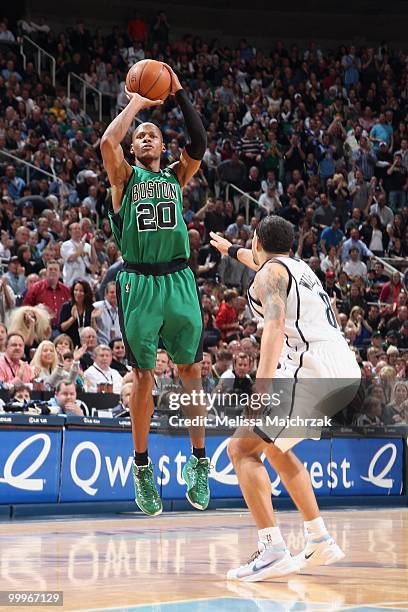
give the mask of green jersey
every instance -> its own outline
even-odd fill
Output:
[[[172,261],[176,259],[188,259],[190,255],[189,241],[187,228],[182,215],[182,191],[177,177],[171,168],[166,168],[156,173],[133,165],[133,171],[123,195],[121,207],[118,213],[109,212],[109,218],[115,239],[125,261],[132,263],[163,263]]]

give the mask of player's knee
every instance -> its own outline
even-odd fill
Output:
[[[153,389],[154,381],[154,370],[150,369],[133,368],[133,392],[149,392]]]
[[[182,378],[196,379],[201,381],[201,363],[195,363],[193,364],[177,364],[177,368],[180,376]]]
[[[232,437],[229,441],[227,447],[227,453],[229,458],[234,466],[238,460],[244,456],[244,446],[241,439]]]

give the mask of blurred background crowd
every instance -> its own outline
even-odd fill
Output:
[[[129,66],[146,57],[166,61],[175,69],[201,116],[208,135],[208,147],[199,171],[183,192],[183,215],[189,230],[191,251],[190,264],[198,281],[204,314],[203,386],[206,391],[222,388],[225,378],[242,390],[256,371],[262,327],[251,315],[245,295],[254,274],[237,261],[220,255],[209,245],[209,231],[220,232],[233,243],[248,247],[259,220],[267,214],[279,214],[293,223],[296,236],[292,254],[307,261],[333,300],[340,327],[361,366],[363,378],[374,392],[347,417],[350,424],[365,425],[406,423],[408,415],[406,373],[408,354],[407,284],[404,280],[408,251],[408,108],[408,55],[384,43],[377,48],[346,46],[324,50],[313,42],[303,49],[277,41],[267,50],[254,49],[244,38],[234,47],[188,35],[175,40],[167,15],[161,11],[149,25],[140,15],[106,34],[79,21],[75,27],[57,33],[45,20],[21,21],[14,29],[5,18],[0,21],[0,265],[0,380],[5,392],[2,402],[24,412],[34,391],[51,391],[47,404],[53,413],[83,415],[94,411],[79,392],[116,394],[110,413],[119,417],[127,413],[132,381],[119,326],[114,278],[123,263],[107,219],[111,193],[98,146],[106,124],[127,104],[123,83]],[[166,148],[162,161],[164,167],[178,159],[186,139],[181,112],[169,98],[165,105],[139,117],[159,124]],[[29,55],[24,65],[17,42],[26,34],[56,59],[56,85],[48,71],[39,76]],[[155,375],[157,395],[178,378],[176,369],[161,346],[158,351]],[[74,72],[89,85],[84,96],[74,82],[68,98],[67,77]],[[130,163],[130,133],[122,145]],[[29,176],[20,160],[31,163]]]

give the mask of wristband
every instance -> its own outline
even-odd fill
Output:
[[[238,251],[244,247],[237,245],[231,245],[228,249],[228,255],[232,258],[238,260],[237,255]]]

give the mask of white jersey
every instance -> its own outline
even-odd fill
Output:
[[[268,261],[263,265],[268,265],[272,262],[278,262],[286,268],[289,277],[285,325],[285,342],[277,376],[336,377],[351,377],[360,376],[359,368],[354,355],[348,346],[346,341],[342,335],[334,313],[332,309],[330,299],[318,278],[307,264],[303,261],[287,257],[277,257]],[[255,292],[253,283],[249,288],[247,293],[250,306],[255,316],[263,320],[263,307]]]

